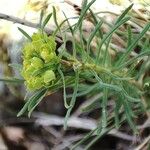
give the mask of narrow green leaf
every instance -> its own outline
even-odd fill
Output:
[[[124,76],[126,77],[121,77],[110,72],[111,71],[106,71],[106,74],[112,78],[113,79],[122,81],[125,80],[130,80],[134,78],[128,77]]]
[[[97,128],[93,130],[92,129],[89,133],[85,134],[87,135],[85,136],[78,142],[72,147],[71,146],[71,150],[78,150],[76,148],[80,145],[82,144],[91,137],[93,133],[97,130]]]
[[[139,80],[139,78],[143,75],[150,69],[150,65],[148,66],[149,61],[150,63],[150,55],[147,59],[147,60],[144,61],[136,75],[135,79],[138,80]]]
[[[89,10],[91,14],[91,18],[92,17],[95,23],[94,25],[97,25],[99,21],[98,20],[96,16],[92,10],[90,8]],[[99,36],[101,39],[103,38],[103,34],[101,29],[98,30]],[[102,22],[103,22],[103,21],[102,20]]]
[[[128,113],[129,108],[128,110],[127,106],[124,106],[125,111],[127,120],[131,128],[134,132],[135,133],[137,133],[137,130],[135,125],[132,119],[131,120],[131,116],[129,112]]]
[[[107,83],[100,82],[100,86],[103,88],[105,88],[113,90],[119,92],[123,90],[119,87],[119,86],[111,84],[107,84]]]
[[[104,63],[106,67],[106,63],[107,65],[111,63],[110,57],[108,51],[109,44],[111,41],[112,36],[110,36],[106,46],[106,48],[103,60],[104,60],[103,65]],[[116,20],[115,25],[122,21],[122,20],[126,15],[132,7],[134,5],[132,4],[119,16],[120,17]],[[108,62],[108,60],[109,60],[109,61]]]
[[[79,33],[80,41],[80,45],[82,50],[80,51],[81,53],[81,58],[84,60],[86,58],[85,55],[86,57],[85,46],[87,42],[85,38],[84,39],[83,28],[82,29],[83,20],[79,26]],[[83,1],[82,2],[82,6],[80,14],[82,14],[82,13],[84,9],[84,7],[85,9],[88,3],[88,2],[89,1],[85,0]]]
[[[30,104],[28,106],[28,111],[33,107],[37,99],[38,100],[43,94],[44,93],[46,92],[46,89],[42,89],[38,91],[36,93],[30,97]]]
[[[74,32],[71,25],[70,24],[65,13],[63,11],[64,16],[66,19],[67,23],[69,27],[69,29],[72,35],[72,39],[73,49],[73,56],[75,59],[76,55],[76,44],[75,39]]]
[[[132,35],[131,26],[129,24],[128,28],[127,32],[128,30],[128,40],[127,47],[129,47],[131,45],[132,41]]]
[[[88,2],[88,0],[83,0],[82,3],[82,8],[85,8],[87,6]]]
[[[60,24],[53,33],[54,38],[58,32],[58,30],[59,32],[61,28],[67,20],[72,19],[77,19],[79,17],[69,17],[71,18],[67,18],[60,23]],[[69,29],[62,31],[65,32]],[[63,13],[64,15],[64,12]],[[73,26],[72,25],[72,27],[73,27]]]
[[[22,115],[28,110],[28,106],[30,102],[30,100],[28,100],[23,107],[19,112],[17,115],[17,117],[21,116]]]
[[[20,84],[24,82],[24,80],[22,79],[14,78],[9,77],[5,78],[0,78],[0,81],[10,83],[16,84]]]
[[[32,38],[22,29],[18,27],[18,29],[25,37],[31,41],[32,41]]]
[[[54,6],[53,7],[53,17],[55,24],[61,34],[61,31],[57,21],[56,10]]]
[[[97,30],[98,32],[103,23],[102,21],[99,21],[97,25],[95,27],[93,31],[90,35],[87,42],[87,50],[88,56],[90,53],[90,45],[97,32]]]
[[[131,9],[133,6],[133,4],[132,4],[126,9],[125,10],[118,18],[116,22],[116,24],[120,22],[126,15]]]
[[[71,31],[72,36],[74,36],[73,30],[67,17],[65,13],[63,11],[63,14],[65,18],[65,20],[66,20],[69,27],[70,33]]]
[[[82,108],[83,113],[84,112],[88,112],[88,113],[100,107],[99,102],[100,104],[100,99],[99,101],[100,97],[99,99],[97,97],[97,99],[88,105]]]
[[[112,36],[111,36],[108,38],[108,42],[106,44],[106,48],[104,54],[103,60],[103,64],[106,68],[107,67],[111,65],[111,58],[109,52],[109,46],[111,42]]]
[[[122,104],[120,99],[119,98],[116,102],[115,109],[115,117],[114,115],[115,119],[115,124],[116,128],[119,128],[120,125],[118,124],[120,123],[119,118],[119,112],[121,108]]]
[[[111,30],[111,31],[106,34],[101,41],[99,45],[96,59],[96,63],[98,63],[100,57],[100,53],[102,46],[109,37],[122,25],[130,19],[130,17],[127,17],[125,18],[115,25]]]
[[[150,56],[150,51],[145,51],[132,58],[126,62],[119,66],[114,69],[117,70],[124,68],[129,65],[135,62],[136,61],[138,60],[136,59],[146,56]]]
[[[85,57],[87,54],[85,50],[86,48],[85,49],[87,41],[86,40],[83,33],[82,22],[79,27],[79,32],[80,42],[81,52],[80,50],[81,54],[81,57],[84,61],[86,57]]]
[[[83,96],[91,92],[96,89],[99,84],[94,84],[96,85],[90,85],[92,86],[88,87],[81,92],[77,93],[77,97]],[[70,98],[68,97],[72,97],[72,95],[68,95],[67,97]]]
[[[40,13],[40,14],[39,27],[42,28],[42,23],[44,14],[44,10],[42,9]]]
[[[135,125],[132,119],[132,118],[134,115],[132,110],[128,102],[129,101],[125,101],[127,100],[122,98],[124,98],[123,94],[122,97],[120,100],[122,101],[124,108],[124,109],[126,116],[128,122],[130,126],[134,132],[135,133],[137,133],[137,130]]]
[[[43,22],[42,26],[43,30],[45,26],[46,26],[50,19],[52,15],[52,13],[50,13]]]
[[[111,84],[103,83],[101,79],[99,77],[95,71],[92,71],[92,72],[96,79],[99,83],[99,85],[103,88],[105,88],[117,91],[118,92],[122,91],[122,87],[121,89],[119,86]]]
[[[77,92],[78,91],[79,77],[79,73],[80,72],[76,71],[75,76],[75,83],[73,95],[70,103],[70,106],[67,111],[64,122],[64,128],[66,131],[67,127],[67,122],[70,116],[70,114],[75,104]]]
[[[122,65],[125,61],[126,59],[134,48],[138,42],[145,34],[149,29],[150,27],[150,23],[148,23],[144,28],[140,34],[138,35],[137,39],[135,39],[132,43],[127,49],[125,53],[125,54],[122,55],[118,61],[116,65],[117,66],[118,66]]]
[[[123,89],[124,95],[127,99],[128,101],[132,102],[136,102],[137,103],[141,102],[141,99],[135,98],[132,97],[128,95],[128,93],[124,90]]]
[[[67,103],[66,93],[66,89],[65,78],[63,73],[60,68],[61,67],[58,67],[58,71],[61,77],[63,84],[63,96],[65,108],[67,108],[68,110],[69,106]]]
[[[35,108],[41,101],[45,96],[47,92],[47,89],[43,89],[39,91],[38,91],[35,96],[35,98],[34,96],[31,100],[30,98],[30,102],[28,106],[28,111],[29,111],[28,115],[30,118],[31,114]]]
[[[77,29],[81,24],[85,16],[87,11],[88,11],[91,6],[96,0],[92,0],[89,4],[86,4],[88,5],[84,8],[83,9],[80,16],[78,21],[74,29],[75,32]]]
[[[102,132],[96,136],[87,144],[86,145],[84,148],[85,150],[89,150],[91,146],[99,140],[99,139],[105,135],[115,127],[113,126],[109,127],[108,129],[104,130],[102,130]]]
[[[142,48],[141,52],[143,52],[149,49],[150,49],[149,41],[150,43],[149,39],[150,40],[149,38],[146,38],[146,39],[143,45],[142,44]]]

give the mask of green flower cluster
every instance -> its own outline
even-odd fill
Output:
[[[49,38],[46,34],[47,33],[39,32],[38,33],[34,33],[32,36],[32,41],[25,44],[23,50],[23,63],[22,76],[24,77],[26,86],[30,90],[34,90],[39,89],[42,87],[50,85],[56,79],[55,72],[57,68],[58,62],[59,64],[59,59],[55,52],[56,48],[56,43],[54,37],[50,36]]]

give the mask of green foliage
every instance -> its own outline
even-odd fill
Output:
[[[28,40],[32,41],[32,38],[22,29],[18,27],[18,29]]]
[[[33,97],[28,98],[28,100],[24,106],[20,111],[17,116],[19,117],[20,116],[26,112],[26,111],[30,112],[28,114],[29,118],[31,114],[34,109],[40,102],[44,97],[46,95],[47,91],[47,89],[42,89],[38,91],[32,96]]]
[[[8,78],[0,78],[0,82],[1,81],[8,83],[15,84],[20,84],[24,82],[24,81],[25,80],[16,78],[10,77],[6,77]]]
[[[93,0],[88,4],[86,0],[83,3],[81,14],[77,22],[74,26],[71,26],[68,19],[65,14],[63,15],[67,18],[59,25],[57,21],[55,8],[53,8],[53,18],[56,25],[56,29],[53,34],[53,36],[47,36],[43,29],[45,27],[52,15],[50,13],[43,22],[43,11],[41,14],[40,25],[40,29],[30,37],[23,29],[18,29],[30,40],[24,44],[23,51],[23,67],[21,72],[28,90],[34,90],[33,96],[26,98],[27,102],[17,116],[23,115],[26,111],[30,117],[31,113],[49,91],[54,92],[63,87],[64,93],[64,104],[67,110],[64,125],[64,129],[67,129],[67,122],[70,116],[76,101],[76,97],[85,95],[89,97],[98,94],[103,94],[82,109],[83,112],[90,112],[98,108],[102,111],[101,112],[97,128],[93,130],[84,138],[71,148],[73,149],[77,148],[79,144],[85,143],[90,136],[95,136],[91,142],[84,148],[87,149],[105,134],[115,127],[118,128],[126,119],[134,133],[138,133],[134,123],[134,119],[137,115],[142,113],[146,110],[143,105],[142,98],[150,86],[148,78],[141,82],[141,78],[149,68],[149,56],[150,54],[149,39],[145,42],[145,34],[150,28],[150,23],[148,23],[138,35],[136,35],[137,38],[133,39],[134,36],[129,25],[127,31],[123,36],[128,38],[126,43],[127,46],[125,51],[117,53],[115,50],[115,57],[120,59],[113,59],[111,45],[113,36],[117,31],[120,32],[120,27],[127,23],[132,18],[127,15],[133,5],[131,5],[118,17],[113,25],[109,25],[110,30],[106,33],[103,33],[101,29],[102,25],[107,25],[109,24],[100,19],[90,8],[95,1]],[[82,24],[87,15],[89,14],[95,27],[87,39],[83,32]],[[56,46],[55,37],[57,34],[61,35],[63,40],[62,45],[59,49],[57,56],[56,53]],[[69,35],[73,45],[72,54],[70,54],[66,49],[66,40]],[[112,100],[115,104],[113,114],[108,115],[107,107],[110,100]],[[140,52],[133,56],[131,54],[136,46],[140,41],[142,47]],[[68,96],[65,89],[69,87],[73,88],[73,93]],[[60,29],[65,22],[67,22],[69,29],[64,30]],[[144,61],[140,67],[139,71],[136,70],[136,66],[140,60]],[[3,81],[9,82],[13,82],[16,80],[4,79],[0,79]],[[20,66],[14,65],[12,67],[17,68]],[[80,38],[76,40],[76,34]],[[96,39],[96,44],[92,41]],[[93,42],[95,46],[92,46]]]

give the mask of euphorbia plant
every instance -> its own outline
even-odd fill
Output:
[[[102,94],[98,99],[84,108],[83,111],[91,111],[98,107],[101,111],[100,118],[97,127],[94,131],[97,131],[98,136],[107,131],[108,127],[114,121],[115,123],[109,128],[118,127],[126,119],[132,129],[136,132],[136,128],[133,122],[134,117],[145,111],[142,101],[144,90],[144,82],[140,86],[136,75],[137,73],[134,67],[138,64],[138,60],[147,57],[143,61],[148,62],[147,58],[149,57],[150,53],[147,42],[143,43],[146,48],[143,48],[141,52],[135,56],[131,56],[131,53],[136,45],[150,28],[150,23],[148,23],[135,39],[132,39],[132,35],[130,27],[128,31],[128,43],[126,49],[123,53],[115,53],[115,60],[112,56],[109,47],[113,34],[117,29],[131,19],[127,14],[132,7],[132,5],[130,6],[118,17],[108,33],[102,34],[101,27],[104,23],[90,10],[90,6],[96,1],[94,0],[88,4],[85,2],[77,23],[71,27],[67,18],[58,26],[55,9],[53,9],[53,16],[57,27],[55,31],[49,36],[45,33],[44,28],[52,14],[48,15],[44,21],[40,20],[40,29],[30,37],[26,32],[21,29],[19,30],[29,39],[24,45],[22,49],[23,66],[20,74],[23,76],[28,91],[33,92],[33,96],[29,97],[26,97],[27,102],[17,116],[23,115],[27,111],[30,116],[35,107],[39,104],[43,97],[62,88],[64,91],[64,104],[67,110],[64,126],[66,130],[67,125],[67,121],[74,106],[76,101],[76,97],[84,95],[88,95],[90,96],[101,92]],[[82,23],[88,10],[90,11],[92,20],[95,27],[87,39],[82,31]],[[110,116],[107,111],[107,105],[110,98],[115,102],[114,111]],[[66,48],[67,36],[71,37],[72,45],[73,45],[71,54]],[[67,100],[66,89],[68,87],[73,87],[73,92],[71,96],[71,100]],[[62,39],[60,48],[56,49],[58,32]],[[63,30],[61,28],[66,21],[68,23],[69,29]],[[92,42],[95,37],[98,41],[95,47],[92,46]],[[78,34],[80,41],[74,37]],[[88,136],[93,134],[93,130]],[[149,85],[148,81],[145,85]]]
[[[56,51],[56,45],[54,37],[49,37],[44,33],[39,31],[38,33],[34,33],[30,41],[24,45],[23,52],[23,63],[22,76],[24,77],[26,86],[30,90],[37,90],[45,86],[48,86],[50,82],[52,82],[56,79],[55,74],[55,70],[56,72],[59,62],[59,58],[60,57],[56,56],[55,49]]]

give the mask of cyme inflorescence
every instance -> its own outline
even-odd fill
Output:
[[[32,38],[32,41],[25,44],[23,50],[23,63],[22,76],[24,77],[26,86],[30,90],[34,90],[42,88],[42,87],[50,85],[56,78],[56,74],[55,74],[57,67],[59,63],[59,59],[55,52],[56,48],[56,45],[55,38],[51,36],[49,37],[44,33],[39,31],[39,32],[33,34],[31,38]]]

